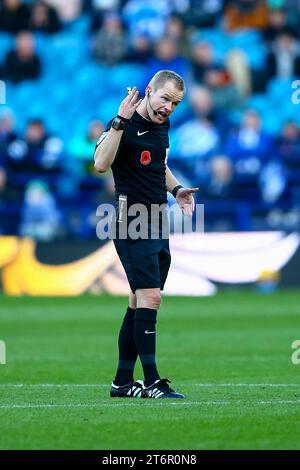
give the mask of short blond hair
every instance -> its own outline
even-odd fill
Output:
[[[184,93],[185,93],[186,89],[185,88],[185,84],[183,79],[180,75],[173,71],[169,70],[162,70],[158,72],[157,72],[152,78],[149,84],[153,86],[154,91],[164,86],[166,82],[171,81],[175,84],[178,89]]]

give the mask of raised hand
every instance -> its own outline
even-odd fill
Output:
[[[139,95],[139,93],[136,87],[133,87],[133,88],[128,95],[122,102],[120,106],[118,111],[118,115],[126,119],[131,119],[136,109],[142,101],[142,99],[138,99]]]
[[[199,191],[199,188],[180,188],[177,193],[176,196],[176,200],[182,211],[184,215],[190,216],[191,217],[193,213],[195,207],[195,203],[194,199],[193,194]]]

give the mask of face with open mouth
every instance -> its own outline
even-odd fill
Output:
[[[158,115],[156,117],[160,120],[164,121],[170,114],[170,113],[163,111],[157,111]]]
[[[163,87],[158,89],[155,91],[150,88],[149,90],[148,107],[148,114],[152,121],[160,124],[164,122],[176,108],[181,101],[183,97],[183,92],[179,90],[176,86],[174,82],[168,80]]]

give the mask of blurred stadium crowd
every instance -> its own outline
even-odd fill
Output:
[[[201,187],[197,201],[205,204],[205,230],[300,230],[300,105],[292,101],[292,82],[300,78],[300,0],[46,0],[40,1],[0,0],[0,78],[5,84],[6,103],[0,104],[0,234],[30,235],[40,240],[63,238],[95,238],[96,208],[100,203],[114,201],[112,176],[95,174],[93,163],[94,145],[109,119],[116,115],[119,104],[126,94],[126,86],[137,85],[142,95],[150,77],[159,69],[173,69],[184,77],[187,84],[187,96],[172,117],[169,165],[185,184]]]

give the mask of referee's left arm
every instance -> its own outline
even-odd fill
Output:
[[[193,194],[199,191],[199,188],[183,188],[167,166],[166,169],[166,182],[167,190],[172,193],[181,209],[184,215],[192,216],[195,206]]]
[[[173,190],[177,187],[179,186],[182,187],[182,186],[175,176],[173,174],[167,165],[166,170],[166,182],[167,190],[171,193],[173,194]]]

